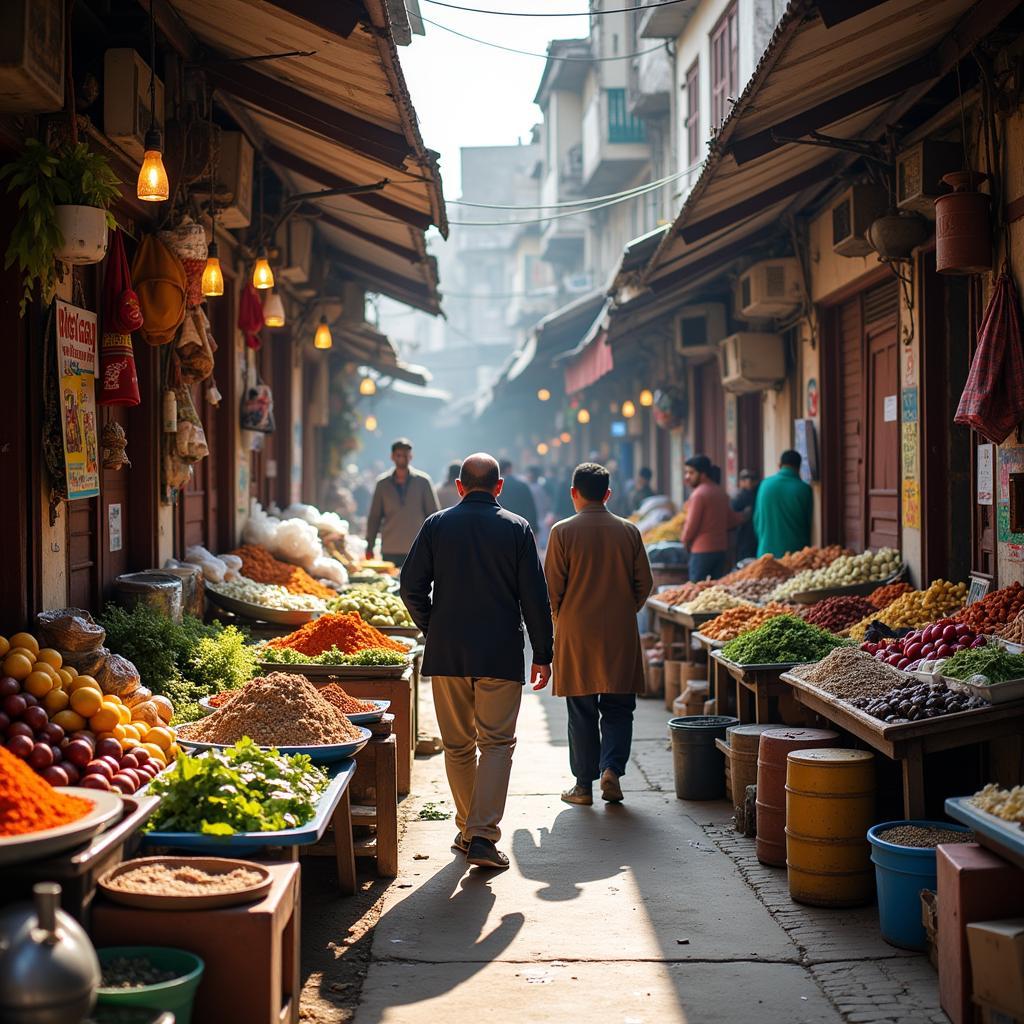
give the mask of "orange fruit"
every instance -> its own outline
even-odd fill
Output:
[[[86,728],[88,724],[85,718],[71,709],[66,709],[60,711],[53,716],[52,721],[60,726],[68,733],[78,731]]]
[[[92,718],[101,708],[103,703],[102,696],[99,691],[90,687],[79,687],[70,694],[70,704],[72,709],[86,718]]]
[[[105,739],[117,739],[116,734],[111,730],[102,731],[96,732],[95,737],[97,741]]]
[[[158,746],[155,743],[145,742],[141,744],[141,748],[147,751],[160,765],[165,767],[169,757],[162,747]]]
[[[93,677],[86,675],[72,675],[71,689],[74,690],[80,687],[87,686],[96,690],[102,692],[100,685]]]
[[[140,740],[146,740],[151,727],[145,721],[133,721],[132,726],[138,732]]]
[[[113,730],[114,735],[120,742],[130,737],[126,726],[119,724]]]
[[[42,698],[52,690],[55,685],[54,681],[47,672],[36,670],[30,673],[24,680],[22,684],[22,689],[38,698]]]
[[[62,656],[57,650],[50,648],[44,648],[39,650],[38,655],[38,660],[53,667],[55,669],[61,668],[63,661]]]
[[[2,669],[4,674],[18,680],[25,680],[33,672],[33,663],[22,651],[13,651],[4,658]]]
[[[42,660],[37,660],[34,664],[34,671],[41,671],[49,675],[56,685],[60,685],[61,680],[57,669]]]
[[[126,725],[130,724],[132,720],[131,709],[122,703],[116,705],[118,712],[121,725]]]
[[[57,670],[58,672],[58,676],[63,687],[69,689],[73,678],[68,670],[62,668]]]
[[[154,744],[166,753],[174,742],[174,734],[168,729],[164,727],[155,727],[150,728],[146,736],[147,744]]]
[[[42,705],[51,718],[69,706],[69,697],[67,693],[59,687],[53,687],[41,700]]]
[[[120,740],[122,747],[126,752],[132,748],[140,746],[140,740],[129,737]]]
[[[115,708],[102,702],[99,708],[89,719],[90,727],[98,733],[103,732],[114,731],[120,723],[119,717]]]
[[[64,665],[62,664],[61,668],[70,675],[72,679],[78,677],[79,673],[77,669],[70,665]]]
[[[5,656],[9,651],[11,646],[7,638],[0,636],[0,657]]]
[[[30,634],[26,632],[19,632],[10,637],[10,645],[12,648],[19,647],[25,648],[32,652],[33,656],[38,656],[40,649],[38,641]]]

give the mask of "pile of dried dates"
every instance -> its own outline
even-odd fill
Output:
[[[944,683],[925,681],[892,689],[880,697],[862,697],[850,699],[849,703],[871,715],[890,724],[898,724],[941,716],[988,706],[981,698],[949,689]]]

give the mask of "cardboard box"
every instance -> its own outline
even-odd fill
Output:
[[[973,922],[967,925],[967,934],[973,983],[973,996],[979,1001],[1014,1017],[1024,1017],[1024,918]]]

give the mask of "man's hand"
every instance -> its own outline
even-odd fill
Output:
[[[539,691],[545,688],[551,676],[551,665],[545,665],[531,664],[530,679],[533,690]]]

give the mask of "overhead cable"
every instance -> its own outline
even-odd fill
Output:
[[[506,16],[529,17],[576,17],[599,16],[622,13],[630,13],[641,12],[648,9],[671,6],[688,2],[690,0],[659,0],[659,2],[650,2],[640,7],[634,7],[608,10],[573,12],[535,12],[494,10],[462,6],[445,2],[441,0],[426,0],[426,2],[449,9],[467,12]]]

